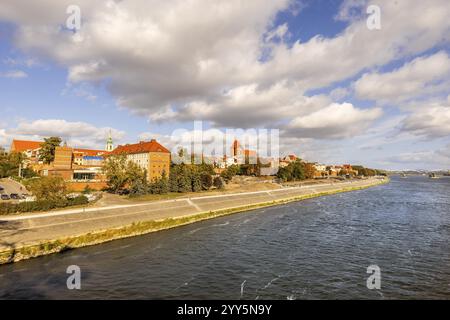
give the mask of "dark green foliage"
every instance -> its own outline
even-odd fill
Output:
[[[280,168],[277,174],[278,178],[284,181],[288,181],[303,180],[307,178],[306,172],[307,170],[305,163],[304,163],[300,161],[296,161],[295,162],[291,162],[288,166]]]
[[[230,182],[232,178],[240,172],[240,168],[239,165],[232,165],[228,167],[221,173],[221,177],[224,179],[226,183]]]
[[[178,164],[176,165],[172,165],[169,177],[168,187],[171,192],[198,192],[202,190],[208,190],[212,185],[212,176],[211,176],[214,171],[212,166],[207,164],[195,165]]]
[[[44,138],[44,143],[42,143],[41,149],[39,153],[39,160],[43,161],[44,163],[49,164],[54,161],[55,155],[55,148],[60,145],[62,141],[60,137],[51,137],[47,138]]]
[[[19,176],[19,166],[22,162],[24,159],[24,155],[21,153],[14,152],[10,153],[6,153],[4,150],[0,152],[0,178],[15,176]]]
[[[59,199],[55,200],[42,200],[29,202],[13,203],[0,203],[0,214],[9,214],[25,212],[40,211],[46,211],[58,208],[62,208],[70,206],[81,205],[88,204],[88,199],[82,195],[77,197],[68,199],[64,198]]]
[[[209,190],[213,185],[213,179],[212,175],[206,172],[202,172],[200,176],[201,184],[201,188],[204,190]]]
[[[160,179],[158,179],[149,185],[148,188],[147,193],[154,194],[165,194],[169,192],[169,182],[166,176],[166,174],[164,170]]]
[[[218,189],[223,189],[225,188],[225,184],[223,178],[219,176],[218,176],[214,178],[213,185]]]

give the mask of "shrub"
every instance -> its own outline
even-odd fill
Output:
[[[26,182],[26,186],[36,198],[38,200],[44,200],[57,201],[61,199],[64,199],[67,192],[67,187],[65,182],[62,177],[39,177],[41,178],[31,179]]]
[[[224,189],[225,185],[224,181],[223,181],[222,177],[218,176],[216,177],[215,177],[213,182],[214,186],[218,189]]]
[[[204,190],[208,190],[212,187],[213,183],[213,179],[212,175],[206,172],[202,172],[200,176],[201,184],[202,189]]]
[[[63,208],[69,206],[81,205],[88,204],[88,198],[82,195],[77,197],[68,199],[64,198],[53,200],[41,200],[29,202],[13,203],[4,203],[0,204],[0,214],[9,214],[25,212],[40,211],[47,211],[53,209],[59,208]]]

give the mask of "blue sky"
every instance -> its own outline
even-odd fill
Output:
[[[381,29],[369,30],[366,24],[369,2],[345,0],[291,1],[228,1],[154,2],[151,7],[145,1],[99,2],[77,1],[82,13],[82,27],[76,34],[63,29],[68,2],[47,0],[38,4],[6,0],[0,5],[0,144],[7,148],[12,138],[37,140],[50,135],[60,135],[73,146],[102,148],[110,129],[116,144],[129,143],[153,137],[169,145],[172,131],[181,128],[192,129],[194,120],[202,120],[205,128],[279,128],[282,153],[295,153],[309,160],[327,163],[352,163],[387,169],[433,169],[450,168],[450,86],[449,7],[444,0],[433,0],[426,4],[419,1],[377,1],[381,12]]]

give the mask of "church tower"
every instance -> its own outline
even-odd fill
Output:
[[[114,151],[112,150],[114,149],[113,142],[111,134],[111,129],[109,132],[109,136],[107,140],[105,150],[108,152]]]

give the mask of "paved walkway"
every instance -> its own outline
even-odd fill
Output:
[[[98,208],[75,209],[62,211],[12,216],[0,216],[0,250],[6,247],[26,245],[41,241],[61,238],[128,225],[137,222],[174,218],[206,212],[224,209],[233,208],[285,199],[303,195],[332,191],[350,187],[363,187],[372,185],[380,180],[371,179],[369,180],[353,181],[330,184],[326,183],[318,185],[285,188],[274,190],[185,198],[128,205],[120,205]]]

